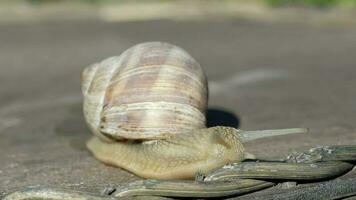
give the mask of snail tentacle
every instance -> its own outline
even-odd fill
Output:
[[[309,129],[305,128],[289,128],[287,129],[283,129],[265,130],[258,130],[250,131],[238,130],[239,137],[241,138],[242,142],[246,142],[258,139],[270,137],[285,135],[303,133],[308,133]]]

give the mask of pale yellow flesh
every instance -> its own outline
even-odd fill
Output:
[[[225,127],[215,127],[213,128],[198,130],[191,133],[181,134],[176,135],[164,140],[160,140],[144,142],[131,142],[116,141],[112,143],[108,143],[101,140],[96,137],[91,138],[87,144],[88,149],[93,153],[96,158],[108,164],[120,167],[137,175],[145,178],[164,179],[193,179],[197,172],[206,172],[210,170],[224,165],[231,162],[240,161],[244,159],[244,149],[241,142],[236,133],[236,129]]]

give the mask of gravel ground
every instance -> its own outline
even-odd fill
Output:
[[[298,127],[309,127],[311,131],[309,135],[298,135],[260,140],[247,144],[247,149],[261,158],[278,158],[316,146],[335,144],[356,144],[356,78],[356,64],[355,60],[356,44],[356,27],[332,25],[313,25],[305,23],[279,23],[236,20],[222,20],[213,22],[187,21],[162,21],[106,23],[96,21],[36,23],[28,24],[0,24],[0,31],[0,168],[0,198],[7,193],[26,186],[52,186],[86,191],[99,192],[106,186],[124,184],[138,178],[125,171],[102,164],[92,157],[85,147],[85,142],[91,135],[84,122],[81,109],[80,72],[85,66],[113,55],[117,55],[130,46],[145,41],[166,41],[182,47],[192,54],[204,68],[209,79],[210,93],[210,108],[214,114],[210,120],[211,124],[221,122],[236,125],[246,130]]]

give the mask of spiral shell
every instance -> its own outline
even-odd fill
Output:
[[[84,95],[84,116],[91,130],[99,137],[109,139],[155,139],[164,138],[172,134],[177,134],[196,129],[204,128],[206,123],[205,114],[208,98],[207,80],[199,64],[187,53],[179,47],[167,43],[157,42],[148,42],[136,45],[125,51],[120,56],[112,57],[88,67],[82,72],[82,91]]]

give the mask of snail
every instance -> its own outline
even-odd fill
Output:
[[[305,129],[292,129],[261,131],[243,131],[230,127],[219,126],[210,128],[205,128],[206,120],[205,114],[208,102],[208,88],[206,76],[198,63],[184,50],[174,45],[161,42],[147,42],[133,46],[118,56],[109,58],[86,68],[82,73],[82,92],[84,96],[83,108],[85,119],[94,136],[87,143],[88,148],[96,158],[108,164],[120,167],[137,175],[145,178],[166,179],[192,179],[198,171],[204,173],[232,162],[237,162],[255,157],[244,150],[243,143],[250,140],[276,135],[305,132]]]

